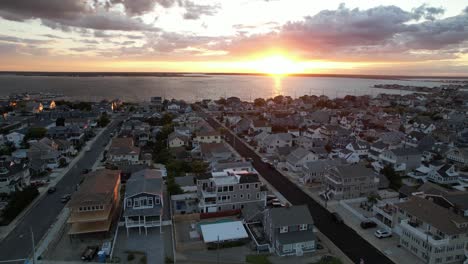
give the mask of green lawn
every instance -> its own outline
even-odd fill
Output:
[[[270,264],[272,263],[268,260],[268,256],[264,255],[250,255],[246,256],[246,261],[247,263],[256,264]]]

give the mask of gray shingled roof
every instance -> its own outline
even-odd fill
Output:
[[[426,199],[414,196],[409,201],[398,204],[398,207],[408,213],[412,216],[416,217],[422,221],[428,223],[432,226],[444,233],[448,235],[452,235],[465,233],[468,231],[468,227],[466,225],[462,228],[457,227],[457,224],[466,223],[468,222],[468,219],[454,213]]]
[[[284,207],[278,208],[274,208],[270,209],[270,215],[272,224],[274,228],[285,226],[290,226],[304,224],[314,224],[313,219],[307,206],[305,205],[299,205],[297,206]]]
[[[158,194],[162,193],[162,176],[160,171],[151,169],[146,169],[133,173],[129,179],[126,184],[125,197],[130,197],[141,193]]]

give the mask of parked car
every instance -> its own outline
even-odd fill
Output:
[[[57,188],[56,190],[56,187],[50,187],[47,191],[48,194],[52,194],[52,193],[56,192]]]
[[[336,223],[339,224],[343,223],[343,219],[342,218],[338,213],[334,212],[330,215],[332,216],[332,220]]]
[[[88,246],[82,254],[81,256],[81,260],[86,261],[92,261],[95,257],[98,251],[98,246]]]
[[[375,236],[380,239],[383,238],[391,237],[392,236],[392,232],[388,230],[380,229],[379,229],[374,232],[374,234]]]
[[[362,221],[360,224],[361,228],[363,229],[367,229],[377,227],[377,224],[374,222],[370,220],[364,220],[366,221]]]
[[[266,158],[262,158],[261,161],[265,163],[269,163],[269,160]]]
[[[66,203],[71,199],[71,195],[69,194],[65,194],[67,195],[62,196],[61,201],[62,203]]]

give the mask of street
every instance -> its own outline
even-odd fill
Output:
[[[289,201],[294,205],[298,205],[307,204],[314,219],[316,227],[324,234],[342,251],[355,263],[360,263],[361,259],[366,263],[375,263],[384,264],[393,262],[356,233],[353,229],[344,224],[337,224],[333,221],[330,213],[293,183],[274,168],[267,164],[261,161],[261,158],[253,150],[246,146],[244,142],[236,139],[230,130],[225,133],[228,143],[233,146],[240,155],[246,158],[251,158],[255,169],[259,172],[262,177],[266,180]],[[222,126],[211,117],[199,112],[201,116],[205,117],[207,121],[213,128],[218,129]]]
[[[90,151],[86,152],[83,156],[63,177],[56,185],[57,191],[51,194],[47,194],[40,198],[41,199],[24,217],[13,230],[0,244],[0,260],[23,259],[29,257],[32,252],[32,244],[30,228],[33,230],[35,243],[37,244],[45,234],[65,205],[60,200],[63,195],[74,193],[77,184],[80,182],[80,176],[83,169],[89,169],[99,157],[104,148],[103,144],[108,142],[110,133],[114,130],[122,119],[117,119],[110,123],[105,129],[103,133],[99,136],[91,147]],[[22,263],[21,261],[9,263]]]

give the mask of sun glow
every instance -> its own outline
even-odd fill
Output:
[[[282,55],[272,55],[274,56],[265,57],[258,60],[252,62],[252,68],[256,71],[263,73],[274,75],[284,75],[296,73],[302,73],[303,71],[301,65],[293,60]]]

